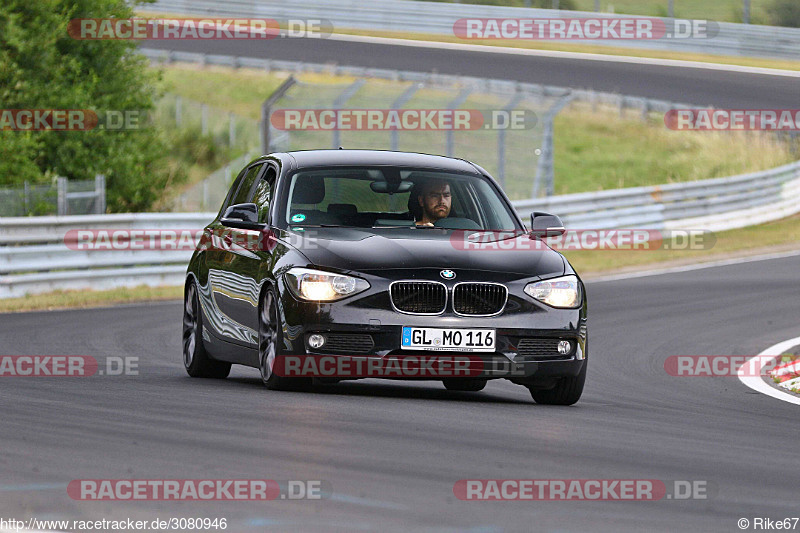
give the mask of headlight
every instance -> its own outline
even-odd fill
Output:
[[[285,275],[287,285],[293,294],[301,299],[315,301],[331,301],[339,299],[364,291],[370,287],[369,283],[363,279],[321,271],[303,268],[292,268]]]
[[[535,299],[553,307],[560,308],[578,308],[582,303],[582,296],[580,283],[575,275],[570,275],[552,279],[530,283],[524,287],[524,292]]]

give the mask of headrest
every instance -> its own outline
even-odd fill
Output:
[[[318,204],[325,198],[325,186],[322,176],[308,175],[304,176],[299,176],[295,182],[292,201],[295,204]]]
[[[353,216],[359,214],[356,205],[352,204],[329,204],[327,210],[328,213],[333,214],[340,216]]]

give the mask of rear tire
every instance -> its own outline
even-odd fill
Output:
[[[259,367],[264,385],[270,390],[295,391],[309,389],[312,383],[312,378],[290,378],[279,376],[273,372],[276,358],[281,356],[280,351],[282,340],[282,327],[279,318],[276,296],[272,289],[268,289],[263,295],[259,308]]]
[[[183,325],[183,360],[186,371],[192,377],[204,378],[223,379],[229,375],[232,364],[214,360],[210,357],[203,344],[203,324],[196,284],[192,281],[187,285],[185,293]]]
[[[452,379],[444,379],[443,383],[446,389],[452,391],[478,392],[484,389],[488,380],[482,379],[450,378]]]
[[[552,389],[546,390],[529,389],[532,397],[537,404],[552,405],[573,405],[579,400],[583,392],[586,376],[588,361],[584,361],[583,367],[577,376],[562,377]]]

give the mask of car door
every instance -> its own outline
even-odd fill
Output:
[[[216,308],[217,323],[212,325],[227,341],[251,347],[257,343],[257,322],[254,323],[252,315],[258,293],[253,285],[255,281],[246,275],[248,261],[255,265],[259,261],[258,250],[258,231],[233,228],[218,222],[209,228],[214,235],[214,245],[207,255],[208,272],[212,303]],[[250,202],[257,185],[267,166],[263,161],[249,166],[246,173],[240,181],[237,189],[230,197],[225,208],[238,204]]]

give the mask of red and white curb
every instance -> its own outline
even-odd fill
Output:
[[[780,400],[793,404],[800,405],[800,397],[788,392],[784,392],[771,386],[763,380],[761,376],[763,367],[770,361],[770,357],[774,358],[779,357],[784,353],[789,350],[800,344],[800,336],[774,345],[768,348],[741,366],[738,373],[738,377],[743,384],[756,391]],[[800,377],[780,384],[786,389],[786,385],[792,381],[796,382],[795,386],[800,386]],[[776,367],[775,372],[780,368],[787,367],[798,364],[797,362],[787,365],[783,365]],[[758,372],[748,372],[749,368],[758,369]]]

